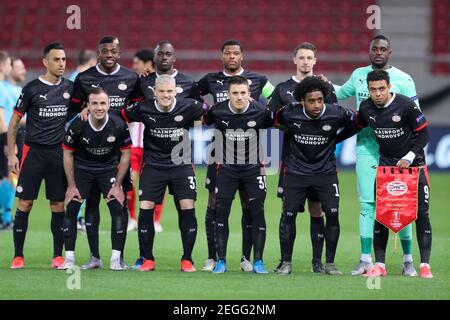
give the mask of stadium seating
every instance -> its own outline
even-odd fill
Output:
[[[450,2],[446,0],[434,0],[432,6],[432,50],[433,54],[442,55],[448,55],[450,52],[450,43],[449,39],[450,35]],[[436,62],[432,64],[431,71],[438,74],[450,74],[450,64],[447,62]]]
[[[333,0],[314,2],[304,0],[250,1],[179,0],[154,1],[134,0],[129,2],[100,0],[96,1],[83,0],[78,1],[81,11],[81,30],[70,30],[66,29],[67,7],[73,3],[69,0],[51,0],[46,2],[47,6],[41,6],[39,0],[24,0],[19,2],[5,1],[0,4],[0,39],[3,47],[13,52],[25,52],[24,58],[28,66],[33,67],[40,66],[40,50],[51,41],[62,41],[70,57],[74,57],[80,48],[95,48],[97,42],[100,37],[107,34],[117,35],[121,41],[122,49],[130,55],[139,48],[153,46],[159,40],[167,39],[174,43],[177,50],[190,50],[211,51],[209,60],[217,59],[216,53],[225,39],[236,38],[241,41],[246,51],[255,51],[265,54],[265,58],[248,60],[247,67],[272,71],[291,70],[291,64],[280,61],[269,62],[271,51],[291,52],[299,42],[308,41],[315,43],[320,53],[346,53],[351,54],[366,53],[368,41],[375,33],[366,27],[366,8],[374,2],[370,0]],[[432,4],[433,52],[438,54],[449,53],[449,2],[445,0],[434,0]],[[193,70],[218,65],[213,61],[202,61],[194,53],[193,56],[183,56],[183,68]],[[350,71],[359,61],[352,64],[335,61],[326,61],[326,70],[335,71]],[[436,63],[432,67],[435,72],[448,73],[448,64]],[[67,67],[73,68],[73,58]]]

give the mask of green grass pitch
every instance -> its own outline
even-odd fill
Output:
[[[80,271],[80,290],[69,290],[65,284],[70,275],[65,272],[50,269],[50,260],[52,252],[52,243],[50,229],[50,214],[47,201],[41,196],[36,202],[31,215],[25,246],[26,269],[22,270],[9,270],[13,252],[12,232],[2,231],[0,235],[0,299],[199,299],[450,299],[450,251],[447,247],[450,243],[449,195],[450,185],[450,174],[431,173],[431,219],[433,230],[432,270],[435,279],[407,278],[401,276],[401,248],[398,241],[398,252],[394,253],[394,237],[392,232],[388,246],[387,263],[388,277],[381,279],[379,289],[368,289],[366,278],[347,275],[358,261],[360,246],[358,227],[359,205],[357,199],[354,171],[344,171],[339,173],[341,191],[340,214],[341,232],[335,264],[346,274],[335,277],[310,273],[311,247],[309,236],[309,218],[307,214],[300,214],[297,219],[298,232],[294,249],[293,272],[290,276],[249,274],[239,271],[239,261],[241,250],[240,206],[237,197],[233,206],[230,222],[230,236],[228,248],[228,272],[220,275],[201,272],[186,274],[180,272],[181,241],[172,199],[168,199],[162,218],[164,232],[156,234],[154,249],[156,260],[156,271],[147,273],[131,271],[113,272],[108,269],[111,248],[109,235],[110,219],[106,207],[102,203],[100,246],[104,268],[100,270]],[[267,238],[264,259],[267,267],[272,271],[279,259],[278,224],[282,202],[276,197],[277,176],[268,176],[268,193],[265,209],[267,224]],[[204,187],[205,171],[197,168],[198,198],[196,209],[199,230],[193,257],[198,270],[207,255],[204,217],[207,201],[207,193]],[[135,230],[128,235],[126,249],[126,262],[132,265],[138,254],[137,234]],[[77,264],[81,265],[88,259],[89,253],[85,234],[78,234],[76,255]],[[414,233],[413,253],[417,270],[419,262],[419,256],[416,238]]]

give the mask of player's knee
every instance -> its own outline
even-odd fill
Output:
[[[209,192],[208,203],[208,207],[212,209],[215,209],[216,207],[216,196],[214,192]]]
[[[52,212],[64,212],[64,202],[62,201],[50,201],[50,207]]]
[[[322,207],[321,208],[321,203],[317,201],[308,201],[308,209],[311,216],[312,217],[318,218],[323,216]]]
[[[155,202],[149,201],[141,201],[140,204],[140,209],[148,210],[149,209],[154,209],[155,207]]]
[[[19,202],[18,207],[20,211],[25,212],[30,212],[33,206],[33,200],[27,200],[19,199]]]
[[[179,203],[181,210],[187,210],[194,209],[194,203],[195,203],[193,199],[183,199],[179,201]]]

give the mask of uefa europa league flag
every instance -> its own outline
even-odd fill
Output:
[[[376,220],[396,233],[401,230],[409,224],[417,219],[418,199],[418,187],[419,167],[413,167],[406,169],[400,169],[396,167],[388,167],[378,166],[376,177]]]

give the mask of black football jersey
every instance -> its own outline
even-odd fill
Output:
[[[107,121],[101,129],[96,129],[91,123],[90,119],[87,121],[83,121],[78,117],[71,122],[66,132],[63,144],[63,148],[74,151],[74,166],[81,169],[85,169],[93,171],[100,171],[113,169],[117,167],[120,159],[120,150],[131,148],[132,143],[127,124],[123,119],[110,111]]]
[[[276,121],[284,132],[284,144],[288,144],[289,152],[284,154],[284,159],[288,172],[304,175],[312,175],[330,173],[336,173],[335,144],[335,140],[337,133],[340,128],[354,128],[356,120],[356,114],[352,111],[344,108],[336,104],[325,104],[323,112],[321,116],[314,119],[306,115],[302,105],[297,103],[291,103],[277,111]]]
[[[109,96],[110,108],[115,109],[120,109],[132,103],[142,100],[143,96],[140,86],[139,76],[134,72],[120,65],[117,67],[119,68],[110,74],[103,72],[98,65],[96,65],[83,72],[78,74],[75,80],[74,89],[71,106],[71,111],[79,112],[83,108],[89,94],[94,88],[102,87]]]
[[[146,166],[161,167],[170,167],[186,163],[191,161],[190,155],[183,154],[183,152],[177,153],[177,160],[183,159],[179,164],[172,161],[172,153],[175,147],[182,142],[186,144],[190,151],[191,146],[188,131],[189,127],[193,126],[194,121],[201,118],[203,114],[209,107],[205,104],[193,99],[176,99],[173,107],[167,112],[160,110],[157,106],[156,99],[148,100],[147,99],[123,109],[121,113],[124,119],[128,122],[142,122],[145,126],[143,139],[144,141],[144,162]]]
[[[429,124],[418,106],[408,97],[400,94],[393,93],[393,100],[384,107],[378,107],[370,98],[362,102],[359,109],[357,120],[359,127],[369,127],[373,129],[379,146],[380,159],[379,164],[385,166],[396,166],[397,162],[405,156],[412,148],[415,144],[417,133]],[[422,150],[415,157],[412,166],[424,165],[425,161],[424,151]]]
[[[294,93],[295,87],[301,82],[293,76],[288,80],[277,85],[274,90],[270,100],[268,103],[268,107],[273,111],[277,111],[284,106],[292,102],[295,102]],[[337,98],[334,92],[333,86],[329,83],[328,93],[325,97],[325,103],[332,104],[337,102]]]
[[[203,118],[204,122],[208,125],[214,125],[221,135],[222,145],[215,145],[215,162],[233,168],[239,168],[241,171],[243,165],[250,167],[261,165],[260,152],[259,130],[273,126],[274,122],[273,112],[256,102],[250,102],[246,110],[240,113],[235,113],[231,108],[229,100],[227,100],[213,105]],[[214,143],[219,144],[220,140],[216,137]],[[220,147],[223,152],[218,152]]]
[[[174,74],[170,76],[175,78],[176,83],[177,97],[180,98],[191,98],[203,102],[203,99],[201,98],[197,83],[190,77],[185,74],[181,73],[176,70]],[[143,92],[145,99],[152,99],[155,97],[154,92],[155,81],[158,75],[155,71],[147,76],[143,76],[140,78],[141,84],[141,91]]]
[[[25,142],[27,145],[42,146],[52,146],[61,145],[64,137],[64,129],[66,124],[69,105],[73,90],[73,82],[63,78],[56,84],[49,83],[41,78],[39,78],[27,84],[23,89],[15,107],[14,112],[22,117],[27,113],[26,122],[26,131]]]
[[[200,94],[203,96],[209,94],[211,94],[213,97],[214,104],[228,100],[228,82],[231,76],[222,71],[215,73],[209,73],[200,80],[198,84],[200,90]],[[240,75],[248,79],[250,87],[251,96],[254,100],[258,101],[264,87],[268,81],[266,77],[257,73],[252,72],[250,71],[244,70]]]

